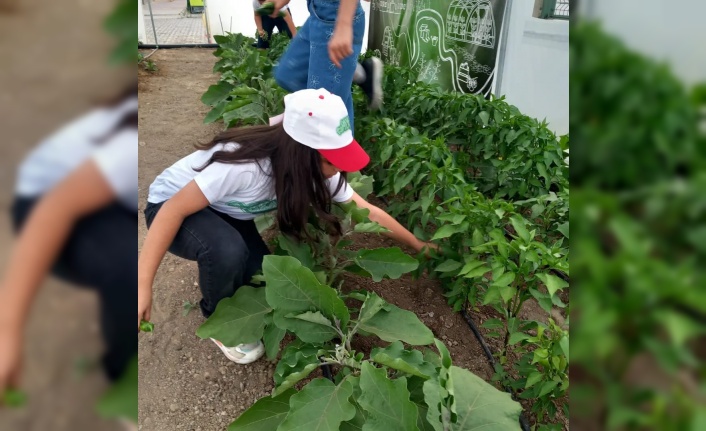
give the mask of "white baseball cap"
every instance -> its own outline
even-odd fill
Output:
[[[333,165],[342,171],[349,172],[359,171],[369,163],[370,158],[353,137],[348,113],[345,105],[340,97],[321,88],[302,90],[286,95],[284,99],[285,107],[285,113],[270,120],[271,125],[283,122],[284,131],[296,141],[311,148],[315,149]]]

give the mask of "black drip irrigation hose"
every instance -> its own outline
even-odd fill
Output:
[[[481,346],[484,351],[493,370],[495,370],[496,362],[494,357],[489,347],[485,341],[479,330],[471,318],[466,311],[464,306],[464,308],[461,312],[464,319],[476,337]],[[530,431],[531,429],[527,420],[523,413],[521,413],[519,419],[520,425],[523,431]],[[507,386],[504,386],[505,391],[509,393],[516,402],[517,400],[513,390]]]
[[[329,364],[323,364],[319,366],[321,367],[324,378],[328,379],[333,382],[335,383],[331,367]]]

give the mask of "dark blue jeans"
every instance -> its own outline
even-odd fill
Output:
[[[137,354],[138,342],[134,318],[137,295],[137,212],[128,210],[117,203],[78,221],[69,237],[52,269],[52,274],[74,285],[91,289],[96,291],[100,300],[100,315],[102,336],[106,346],[106,351],[102,359],[103,367],[109,379],[114,381],[121,377],[131,359]],[[40,198],[27,198],[17,197],[12,208],[12,217],[15,230],[19,231],[26,221],[32,209]]]
[[[354,117],[351,87],[354,73],[357,66],[365,31],[365,12],[359,3],[353,23],[353,54],[342,60],[340,69],[331,62],[328,52],[328,44],[333,34],[338,11],[340,4],[340,0],[307,0],[310,16],[290,44],[287,50],[281,58],[275,72],[275,78],[281,87],[290,92],[310,88],[314,89],[323,88],[340,97],[346,105],[352,128],[354,123]]]
[[[235,219],[208,207],[187,217],[182,224],[169,248],[171,253],[182,258],[197,262],[199,271],[199,284],[202,294],[200,305],[203,315],[208,318],[214,311],[219,301],[232,296],[239,287],[248,283],[253,275],[261,270],[264,256],[271,253],[257,230],[255,223],[251,220],[246,221]],[[149,229],[158,211],[164,203],[154,204],[148,202],[144,212]]]

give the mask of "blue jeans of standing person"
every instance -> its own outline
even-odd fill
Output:
[[[352,128],[354,124],[352,93],[352,86],[353,76],[357,66],[365,31],[365,13],[359,2],[353,21],[353,54],[342,60],[340,69],[331,62],[328,52],[328,44],[333,34],[340,4],[340,0],[307,0],[310,16],[290,44],[287,50],[282,57],[275,71],[275,77],[279,85],[287,91],[292,92],[309,88],[314,89],[323,88],[341,97],[347,108]]]
[[[207,207],[185,218],[168,250],[176,256],[197,262],[199,271],[199,284],[202,294],[200,306],[203,315],[207,318],[214,312],[219,301],[233,296],[237,289],[251,280],[252,276],[261,270],[264,256],[271,253],[259,233],[253,220],[239,220],[211,208]],[[153,221],[164,202],[157,204],[148,202],[144,211],[147,226],[150,228]]]

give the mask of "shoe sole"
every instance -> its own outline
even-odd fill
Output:
[[[384,66],[383,62],[379,58],[375,57],[370,58],[373,64],[372,70],[373,74],[372,78],[373,84],[372,92],[373,96],[368,106],[370,110],[376,110],[380,109],[383,101],[382,92],[382,73]]]

